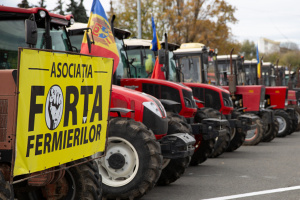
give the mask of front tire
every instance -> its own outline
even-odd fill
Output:
[[[182,174],[184,173],[190,162],[190,158],[189,156],[184,158],[170,159],[164,159],[164,163],[162,172],[160,177],[157,183],[157,185],[163,186],[168,185],[174,182],[181,177]],[[168,118],[168,133],[166,134],[171,135],[177,133],[187,133],[191,134],[191,129],[190,131],[189,126],[186,122],[185,119],[178,115],[174,113],[169,113],[167,114]]]
[[[196,166],[206,161],[209,156],[211,155],[214,149],[215,142],[215,138],[208,140],[204,140],[201,134],[197,134],[199,135],[195,135],[196,142],[195,145],[195,151],[191,159],[190,165],[192,166]],[[201,123],[203,119],[204,119],[208,118],[206,114],[202,109],[198,109],[196,114],[194,118],[195,123]]]
[[[273,123],[269,124],[268,125],[265,136],[262,141],[265,142],[271,142],[276,136],[278,134],[279,124],[277,120],[276,119]]]
[[[106,156],[97,160],[99,171],[102,176],[103,182],[103,197],[107,199],[139,199],[154,187],[161,173],[162,161],[160,146],[152,131],[148,130],[146,126],[140,122],[137,122],[131,119],[125,118],[114,118],[110,120],[108,136]]]
[[[283,110],[275,110],[275,117],[279,124],[279,128],[278,132],[277,137],[284,137],[288,135],[292,130],[292,124],[293,126],[292,120],[288,113]]]
[[[253,123],[257,125],[255,130],[251,130],[247,131],[247,134],[244,143],[242,144],[248,146],[252,145],[256,145],[259,144],[262,140],[264,131],[263,126],[262,120],[258,117],[255,121],[255,122]]]

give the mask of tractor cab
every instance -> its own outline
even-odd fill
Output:
[[[181,72],[181,82],[194,83],[208,83],[207,73],[208,67],[208,50],[205,46],[204,44],[198,43],[183,43],[180,47],[180,48],[174,51],[175,56],[176,54],[176,59],[177,65],[179,69]]]
[[[71,51],[71,46],[67,36],[65,27],[74,23],[73,15],[68,15],[63,17],[49,12],[43,8],[37,8],[23,9],[0,6],[0,15],[1,19],[0,24],[0,69],[17,69],[18,59],[18,47],[27,47],[43,49],[48,49],[64,51]]]
[[[237,85],[245,85],[246,80],[245,79],[245,70],[243,65],[244,59],[242,56],[235,54],[233,55],[232,56],[232,64],[231,66],[230,59],[230,55],[218,55],[216,61],[217,59],[217,72],[219,73],[220,77],[220,85],[223,86],[229,85],[229,76],[232,75],[233,75],[235,80],[234,80]]]

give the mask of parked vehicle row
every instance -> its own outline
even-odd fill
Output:
[[[258,74],[239,55],[221,56],[201,43],[169,44],[166,33],[162,48],[156,51],[150,50],[151,40],[130,39],[130,31],[115,28],[113,24],[114,16],[109,24],[98,0],[92,9],[93,14],[88,24],[74,23],[73,15],[63,16],[51,13],[43,8],[22,9],[0,6],[0,57],[1,64],[0,77],[0,129],[1,133],[0,150],[1,156],[0,175],[1,187],[0,194],[7,199],[127,199],[138,199],[142,197],[156,185],[169,185],[181,177],[188,166],[196,166],[204,162],[209,158],[216,158],[227,152],[233,152],[243,145],[256,145],[261,142],[270,142],[276,137],[284,137],[298,129],[300,120],[295,101],[288,99],[288,88],[270,85],[248,84],[250,79]],[[273,77],[264,72],[264,79]],[[288,107],[288,102],[294,105]]]

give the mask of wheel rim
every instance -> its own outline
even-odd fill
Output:
[[[245,140],[247,141],[251,141],[252,140],[256,137],[258,130],[258,128],[254,129],[256,130],[248,130],[246,136]]]
[[[230,141],[232,141],[232,140],[235,136],[236,132],[236,128],[232,128],[231,131],[232,129],[231,134]]]
[[[283,117],[279,116],[276,116],[276,118],[279,124],[279,128],[278,132],[279,134],[285,131],[285,130],[287,126],[286,121]]]
[[[170,163],[171,159],[163,159],[163,163],[162,168],[163,169]]]
[[[109,137],[107,141],[107,147],[106,156],[96,160],[99,170],[99,172],[102,176],[102,180],[104,184],[109,186],[116,187],[120,187],[125,185],[132,181],[136,175],[139,167],[139,161],[138,154],[136,150],[131,143],[124,139],[119,137]],[[117,154],[122,155],[124,159],[124,165],[121,169],[116,169],[112,168],[109,164],[109,158],[113,155]]]

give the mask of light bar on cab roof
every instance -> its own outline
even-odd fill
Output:
[[[55,18],[51,18],[51,23],[54,23],[66,26],[69,24],[69,21],[63,19]]]

